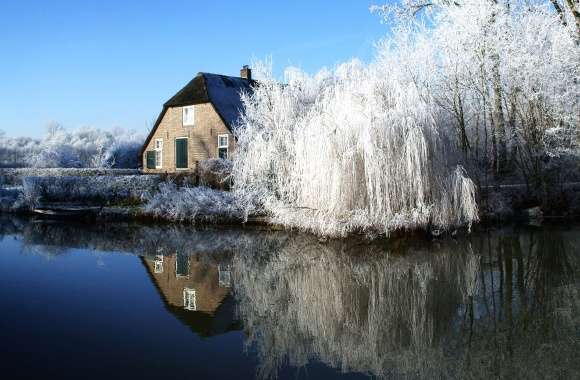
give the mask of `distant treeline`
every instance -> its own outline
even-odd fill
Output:
[[[72,131],[67,131],[61,126],[57,124],[50,124],[43,139],[25,137],[6,137],[4,133],[0,132],[0,167],[77,168],[137,168],[140,164],[138,159],[145,135],[118,128],[111,131],[87,127]]]

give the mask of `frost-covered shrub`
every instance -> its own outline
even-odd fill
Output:
[[[486,195],[482,200],[481,210],[484,219],[493,221],[506,220],[514,216],[514,211],[511,199],[508,199],[504,193],[496,189],[487,189]]]
[[[148,175],[128,175],[130,176],[68,177],[26,177],[23,179],[24,195],[32,205],[42,201],[68,202],[72,201],[95,202],[140,202],[156,191],[161,180],[158,176]]]
[[[144,208],[145,212],[160,218],[178,221],[187,221],[191,222],[202,221],[215,221],[219,220],[232,221],[240,221],[244,219],[244,213],[233,193],[202,187],[183,187],[179,188],[173,183],[169,182],[160,184],[158,193],[151,197]]]
[[[211,159],[200,161],[197,167],[197,173],[199,177],[200,185],[223,190],[229,189],[230,179],[232,171],[232,162],[229,160],[219,159]]]
[[[0,211],[6,211],[11,212],[20,211],[24,211],[29,208],[29,204],[26,200],[24,196],[22,188],[4,188],[0,187]]]
[[[342,236],[354,231],[387,233],[399,229],[425,228],[433,224],[440,228],[469,225],[478,219],[474,185],[462,169],[456,169],[452,164],[454,148],[447,143],[448,125],[439,112],[433,98],[416,87],[397,56],[381,57],[375,64],[365,65],[357,61],[342,65],[332,72],[323,70],[314,77],[293,69],[287,72],[287,86],[278,85],[268,73],[252,95],[243,97],[246,109],[238,137],[238,149],[234,161],[233,177],[235,190],[241,199],[257,203],[280,224],[309,230],[321,235]]]
[[[28,164],[33,167],[38,168],[80,168],[82,165],[77,151],[70,146],[66,145],[48,144],[50,145],[43,146],[37,154],[31,155],[28,159]]]
[[[51,177],[74,176],[108,176],[131,175],[137,175],[142,173],[139,169],[122,169],[100,168],[0,168],[0,184],[21,186],[23,177]]]

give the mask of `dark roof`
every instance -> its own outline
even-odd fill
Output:
[[[178,107],[211,102],[222,120],[228,129],[233,132],[241,113],[243,106],[241,99],[241,92],[252,93],[252,87],[257,82],[241,78],[209,73],[198,73],[198,75],[166,102],[164,103],[163,108],[144,144],[141,154],[149,143],[154,133],[168,108],[173,107]]]
[[[164,106],[169,107],[176,107],[188,105],[205,103],[209,102],[204,76],[200,73],[165,103]]]

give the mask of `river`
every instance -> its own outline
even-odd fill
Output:
[[[372,378],[405,379],[580,379],[580,225],[478,229],[470,234],[432,240],[418,236],[401,239],[367,241],[362,238],[322,241],[308,234],[241,229],[197,229],[185,226],[124,224],[82,224],[24,219],[4,215],[0,219],[0,368],[11,378],[61,378],[296,379]]]

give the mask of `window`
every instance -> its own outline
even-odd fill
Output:
[[[157,255],[155,256],[154,265],[154,273],[157,274],[163,273],[163,266],[164,256],[162,255]]]
[[[176,259],[175,263],[176,267],[176,278],[187,278],[189,275],[189,267],[190,265],[189,260],[189,256],[182,254],[177,253],[176,255]]]
[[[163,153],[162,155],[163,149],[163,139],[156,139],[155,142],[155,168],[157,169],[161,169],[162,167],[162,159]]]
[[[156,167],[155,161],[156,159],[156,152],[154,151],[147,151],[146,154],[146,168],[149,169],[155,169]]]
[[[184,288],[183,293],[183,301],[184,309],[192,311],[196,311],[197,310],[196,303],[196,293],[195,289],[188,288]]]
[[[227,135],[218,135],[218,157],[224,159],[228,159],[228,144],[229,136]]]
[[[231,287],[231,273],[230,266],[228,265],[220,265],[222,264],[218,265],[218,285],[221,287]]]
[[[188,169],[188,138],[175,138],[175,161],[176,169]]]
[[[183,107],[183,112],[182,116],[183,122],[183,126],[192,126],[194,125],[195,115],[194,111],[194,107],[193,105],[191,106],[187,106]]]

